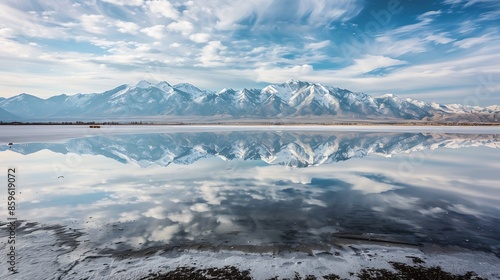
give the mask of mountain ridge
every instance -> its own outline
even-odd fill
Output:
[[[44,99],[25,93],[13,97],[0,99],[0,108],[20,118],[36,120],[43,119],[58,119],[62,120],[73,119],[131,118],[173,116],[218,116],[222,119],[232,118],[237,119],[241,118],[254,119],[264,118],[275,119],[313,116],[337,120],[351,119],[360,120],[415,120],[441,122],[499,122],[500,106],[494,105],[486,107],[431,103],[390,94],[374,97],[364,93],[358,93],[336,87],[292,79],[280,84],[270,84],[261,89],[250,89],[244,88],[240,90],[225,88],[218,92],[205,90],[188,83],[172,85],[165,81],[153,83],[143,80],[133,85],[124,84],[101,93],[67,95],[63,94]]]

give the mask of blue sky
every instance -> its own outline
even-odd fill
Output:
[[[437,1],[395,0],[379,1],[357,0],[266,0],[240,1],[235,0],[151,1],[138,0],[46,1],[8,0],[0,2],[0,96],[7,97],[26,92],[43,98],[62,93],[66,94],[101,92],[125,83],[132,84],[144,79],[153,82],[164,80],[172,84],[188,82],[205,89],[218,90],[225,88],[261,87],[269,83],[280,83],[293,78],[364,92],[375,96],[388,93],[430,101],[476,105],[500,104],[500,0],[441,0]]]

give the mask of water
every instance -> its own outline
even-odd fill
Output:
[[[55,137],[38,142],[39,134],[35,129],[31,138],[25,130],[23,137],[11,132],[13,145],[1,144],[0,149],[0,165],[3,169],[1,179],[5,185],[7,168],[16,168],[16,205],[18,256],[21,272],[26,273],[40,269],[50,275],[63,275],[69,278],[76,263],[102,256],[117,258],[156,253],[161,250],[225,250],[251,253],[284,251],[309,253],[336,247],[347,242],[363,242],[415,248],[437,247],[500,256],[500,136],[496,134],[322,131],[298,131],[282,130],[195,132],[105,134]],[[8,224],[2,223],[1,248],[7,250]],[[2,193],[1,215],[7,217],[7,196]],[[10,137],[3,133],[2,141]]]

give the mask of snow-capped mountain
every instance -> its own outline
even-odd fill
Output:
[[[300,168],[348,160],[352,158],[359,158],[373,154],[384,156],[391,156],[429,149],[448,148],[459,148],[483,146],[493,148],[500,148],[500,139],[498,135],[470,134],[383,133],[321,132],[225,132],[218,133],[203,132],[197,133],[149,134],[121,135],[89,137],[68,140],[62,143],[41,143],[15,144],[11,147],[6,145],[0,145],[0,151],[8,150],[24,154],[30,154],[46,149],[59,153],[68,153],[102,155],[123,163],[133,163],[143,167],[152,165],[165,166],[172,164],[191,164],[202,158],[217,157],[226,160],[240,159],[245,160],[261,160],[272,165],[281,165]]]
[[[141,81],[134,85],[123,85],[102,93],[68,95],[62,94],[44,100],[26,93],[6,99],[0,99],[0,107],[10,113],[30,120],[109,119],[172,116],[208,116],[224,120],[228,118],[267,119],[317,117],[323,118],[327,121],[344,120],[412,120],[456,122],[464,121],[481,122],[499,122],[500,106],[490,106],[486,108],[465,106],[457,104],[444,105],[405,98],[390,94],[376,97],[330,86],[294,80],[290,80],[281,84],[272,84],[260,89],[246,89],[237,90],[226,88],[217,92],[204,90],[187,83],[172,85],[165,81],[154,84],[146,81]]]

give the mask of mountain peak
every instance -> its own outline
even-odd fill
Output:
[[[182,87],[184,86],[195,87],[193,84],[184,82],[185,83],[179,83],[173,86],[176,87]]]
[[[173,87],[167,82],[165,81],[161,81],[154,85],[157,88],[163,91],[164,92],[169,92],[171,91]]]
[[[8,100],[41,100],[41,98],[34,96],[30,94],[24,93],[21,94],[7,99]]]
[[[174,88],[190,93],[193,92],[202,92],[202,90],[195,86],[189,83],[180,83],[175,85],[174,84]]]
[[[287,85],[291,86],[291,85],[300,87],[305,86],[307,86],[311,84],[311,83],[295,79],[290,79],[281,85]]]
[[[141,88],[148,88],[152,86],[153,85],[149,82],[145,80],[142,80],[140,81],[132,87]]]
[[[36,97],[32,95],[27,93],[23,93],[17,96],[24,97]]]
[[[171,87],[171,86],[168,82],[164,81],[160,81],[162,82],[158,82],[155,86],[157,87],[161,87],[166,86]]]
[[[284,83],[288,83],[286,84],[291,83],[305,83],[303,81],[295,79],[294,80],[293,78],[288,80]]]
[[[235,91],[234,89],[230,88],[223,88],[222,90],[217,93],[217,95],[223,94],[225,93],[229,93],[227,92],[231,93],[234,93]]]
[[[397,96],[391,93],[386,93],[388,94],[385,94],[379,97],[382,98],[393,98],[397,97]]]

